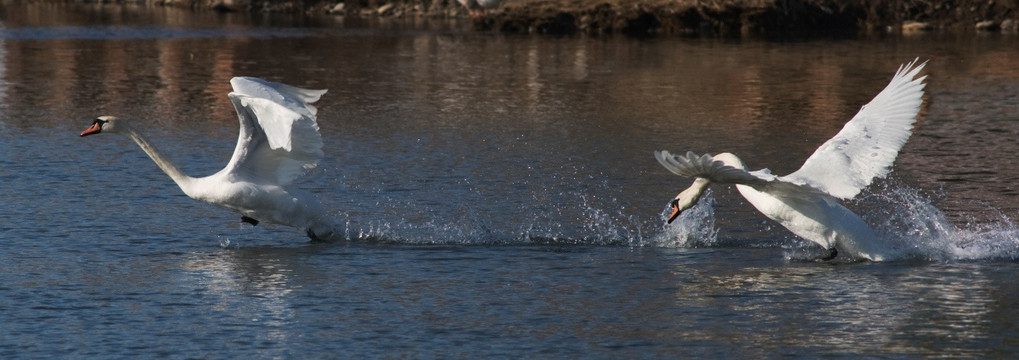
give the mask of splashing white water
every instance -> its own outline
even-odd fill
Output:
[[[644,210],[630,214],[626,202],[608,194],[612,187],[604,185],[593,190],[550,191],[533,194],[531,201],[521,201],[510,215],[504,217],[501,211],[492,211],[483,203],[464,202],[451,211],[418,207],[412,217],[381,217],[371,213],[367,218],[355,219],[345,215],[346,238],[357,241],[409,244],[504,245],[595,245],[685,248],[725,246],[720,239],[714,211],[716,202],[709,189],[698,205],[686,210],[670,225],[665,224],[669,209],[665,208],[658,218],[645,216]],[[949,221],[930,198],[919,190],[887,179],[877,184],[846,205],[862,216],[886,242],[888,260],[958,261],[1019,259],[1019,228],[1004,214],[992,222],[970,222],[958,226]],[[787,248],[787,258],[812,259],[822,255],[816,245],[788,233],[771,242],[753,244]],[[394,207],[383,212],[392,215],[398,214],[401,208],[394,202]],[[774,228],[784,231],[777,223]]]
[[[1019,259],[1019,229],[1006,215],[1000,214],[994,222],[970,222],[958,227],[949,221],[944,214],[934,205],[934,201],[919,190],[893,181],[886,181],[869,190],[848,205],[860,214],[887,243],[888,261],[911,260],[938,261],[1009,260],[1014,261]],[[668,247],[695,247],[716,246],[718,242],[713,208],[715,203],[710,193],[704,196],[699,204],[681,214],[673,224],[667,225],[657,234],[652,237],[649,245]],[[797,245],[787,248],[786,257],[790,259],[813,259],[824,254],[812,254],[817,246],[800,238]],[[666,212],[661,216],[664,223]]]
[[[715,201],[709,188],[699,203],[680,214],[672,224],[664,224],[671,210],[667,208],[660,216],[660,222],[663,226],[662,230],[651,238],[649,245],[664,247],[674,247],[685,248],[713,246],[717,241],[718,230],[715,225],[714,210]]]
[[[892,259],[921,259],[929,261],[945,261],[1006,259],[1015,260],[1019,255],[1019,232],[1013,222],[1006,216],[1000,213],[997,220],[990,222],[964,224],[960,226],[951,223],[940,210],[933,205],[934,201],[921,193],[918,189],[892,182],[886,182],[867,193],[857,201],[870,210],[865,218],[888,243],[890,249],[900,255]]]

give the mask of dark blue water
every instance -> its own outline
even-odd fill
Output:
[[[0,310],[0,357],[319,358],[323,357],[598,358],[897,356],[1015,357],[1019,233],[1011,220],[1019,207],[1015,186],[1019,89],[1015,35],[894,37],[831,41],[766,42],[749,40],[504,37],[437,25],[356,27],[338,20],[198,14],[168,9],[72,6],[39,10],[40,6],[8,7],[0,34]],[[732,189],[719,187],[672,226],[663,224],[667,202],[690,183],[667,172],[653,160],[652,150],[737,153],[753,168],[768,167],[778,174],[791,172],[887,83],[897,66],[916,57],[930,59],[927,105],[889,180],[881,180],[848,204],[904,255],[884,263],[813,262],[821,251],[758,214]],[[238,215],[188,199],[129,139],[111,136],[77,137],[98,114],[129,118],[188,174],[209,175],[226,164],[236,140],[237,121],[227,97],[229,78],[243,74],[329,91],[318,105],[326,158],[297,184],[315,194],[347,228],[351,243],[314,244],[292,227],[241,224]]]

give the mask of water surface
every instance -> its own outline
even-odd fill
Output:
[[[221,15],[160,8],[11,5],[0,11],[0,259],[0,357],[79,357],[579,357],[940,356],[1006,357],[1015,356],[1017,230],[1011,220],[1019,208],[1015,186],[1019,80],[1016,35],[890,37],[791,41],[521,37],[471,32],[444,21],[367,24],[334,18]],[[756,213],[734,190],[719,187],[674,226],[664,226],[665,205],[690,182],[670,174],[653,160],[652,150],[737,153],[753,168],[768,167],[778,174],[791,172],[885,85],[900,64],[918,57],[930,60],[926,101],[920,120],[891,173],[848,204],[905,255],[885,263],[812,262],[819,250]],[[226,95],[230,77],[244,75],[329,90],[318,105],[327,159],[297,184],[315,194],[348,228],[351,243],[312,244],[298,231],[287,227],[241,225],[237,215],[189,200],[130,140],[113,136],[77,137],[93,117],[106,114],[130,118],[188,174],[209,175],[225,165],[236,140],[237,119]]]

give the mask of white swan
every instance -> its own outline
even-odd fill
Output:
[[[308,104],[317,101],[327,90],[309,90],[249,77],[236,77],[230,80],[234,92],[228,94],[239,116],[240,126],[238,141],[231,159],[224,169],[207,177],[194,178],[184,174],[125,120],[110,116],[99,116],[89,128],[82,132],[81,136],[103,133],[121,134],[135,141],[149,156],[189,197],[238,212],[242,215],[242,220],[255,226],[260,221],[292,226],[304,230],[312,240],[328,240],[338,232],[318,201],[312,195],[288,185],[307,170],[314,167],[323,155],[321,137],[316,119],[317,108]]]
[[[815,242],[831,252],[827,259],[833,258],[840,252],[855,258],[879,261],[886,257],[878,238],[868,225],[840,203],[838,199],[851,199],[874,180],[887,174],[899,151],[908,139],[922,102],[925,76],[915,78],[927,62],[918,64],[918,59],[900,67],[888,85],[869,103],[863,106],[841,131],[818,148],[797,171],[785,176],[773,175],[766,169],[751,172],[739,158],[729,153],[699,156],[691,152],[684,155],[673,155],[666,151],[655,152],[656,159],[671,172],[684,177],[695,177],[694,183],[689,188],[679,193],[671,203],[673,211],[668,220],[669,224],[683,211],[695,205],[709,183],[735,184],[738,190],[756,209],[802,238]]]
[[[484,13],[488,9],[493,9],[499,6],[502,0],[457,0],[460,4],[468,9],[471,17],[476,17]]]

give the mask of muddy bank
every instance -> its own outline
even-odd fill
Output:
[[[507,4],[498,12],[491,13],[477,19],[479,28],[511,32],[568,33],[621,33],[636,36],[672,34],[711,35],[797,33],[839,34],[865,32],[934,31],[977,31],[978,27],[983,31],[1015,31],[1019,1],[1004,2],[998,1],[874,1],[804,0],[738,1],[709,0],[703,1],[623,0],[603,1],[566,0],[530,0]]]
[[[153,0],[158,5],[213,9],[221,11],[301,12],[311,15],[375,17],[470,17],[478,30],[512,33],[567,34],[624,34],[634,36],[680,35],[739,35],[792,33],[837,34],[868,32],[954,31],[962,32],[983,31],[1016,32],[1019,16],[1019,0],[963,0],[955,1],[917,0],[579,0],[506,0],[497,8],[471,14],[455,0]]]

